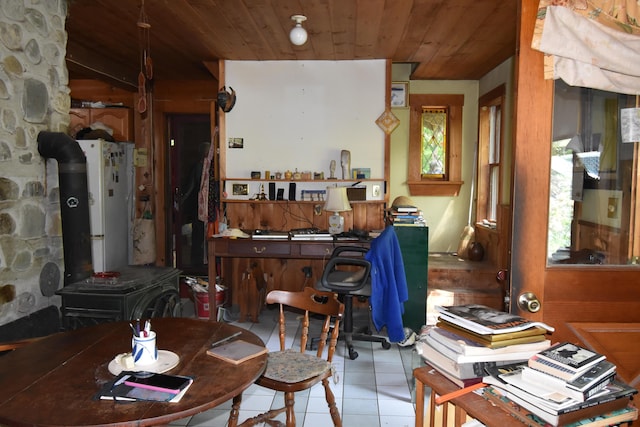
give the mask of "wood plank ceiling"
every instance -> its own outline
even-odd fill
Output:
[[[206,65],[221,59],[240,60],[325,60],[390,59],[395,63],[411,63],[413,67],[412,79],[478,79],[515,53],[516,14],[517,0],[146,0],[143,5],[150,24],[150,49],[155,77],[162,79],[209,79],[211,75]],[[67,60],[71,78],[103,78],[135,89],[137,75],[140,69],[140,39],[137,25],[143,0],[70,0],[66,27],[68,35]],[[304,46],[293,46],[287,37],[294,24],[290,17],[296,14],[304,14],[308,19],[303,25],[310,35]]]

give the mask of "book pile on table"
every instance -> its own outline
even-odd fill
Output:
[[[606,360],[605,356],[572,343],[562,342],[540,352],[523,362],[488,368],[483,382],[489,385],[481,391],[484,397],[530,426],[607,426],[637,420],[637,410],[630,402],[637,390],[616,379],[616,365]]]
[[[435,306],[438,313],[438,323],[427,331],[415,344],[417,352],[435,369],[460,387],[465,387],[482,382],[483,378],[486,374],[485,368],[504,365],[527,360],[535,354],[547,348],[551,345],[545,334],[554,330],[542,322],[533,322],[518,316],[496,310],[483,305],[470,304],[447,307]]]
[[[401,205],[399,206],[393,206],[389,209],[388,213],[394,226],[413,226],[426,227],[426,220],[424,219],[422,211],[415,206],[411,205]]]
[[[593,427],[613,425],[637,419],[637,410],[630,402],[637,390],[616,379],[616,366],[603,355],[574,344],[565,342],[551,346],[546,334],[555,330],[550,326],[477,304],[437,307],[438,322],[416,341],[416,350],[432,368],[462,388],[487,385],[475,391],[528,426],[586,426]]]

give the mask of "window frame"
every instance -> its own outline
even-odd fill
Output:
[[[409,98],[410,118],[410,133],[407,183],[410,195],[421,196],[457,196],[463,183],[461,179],[462,169],[461,163],[462,151],[462,115],[464,103],[464,94],[410,94]],[[447,143],[448,151],[446,155],[448,169],[445,178],[435,178],[423,177],[421,173],[422,167],[421,163],[422,135],[421,129],[422,125],[422,114],[423,108],[436,107],[446,107],[448,111],[448,130]]]
[[[489,220],[488,215],[490,211],[491,179],[491,170],[497,168],[497,187],[494,188],[496,197],[494,209],[495,215],[494,224],[498,227],[500,219],[500,211],[501,197],[503,186],[503,174],[504,148],[505,105],[506,89],[504,85],[501,85],[481,96],[478,101],[478,142],[477,175],[476,224],[483,224],[485,220]],[[491,162],[489,140],[485,135],[489,133],[488,125],[483,120],[483,107],[500,106],[500,133],[498,137],[498,153],[496,153],[499,162]]]

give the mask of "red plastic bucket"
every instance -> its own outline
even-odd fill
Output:
[[[209,292],[194,292],[194,299],[196,312],[196,316],[200,319],[210,319]],[[218,308],[224,304],[226,295],[226,290],[223,289],[216,292],[216,305]],[[216,319],[218,318],[219,310],[217,309],[216,315]]]
[[[209,296],[208,292],[194,292],[194,299],[196,315],[199,319],[210,319]]]

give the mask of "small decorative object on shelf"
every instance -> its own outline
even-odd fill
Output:
[[[330,174],[329,179],[336,179],[335,174],[336,165],[336,161],[335,160],[331,160],[330,165]]]

